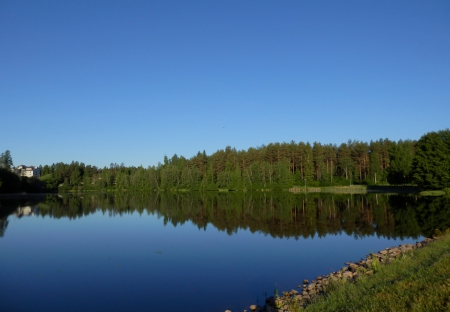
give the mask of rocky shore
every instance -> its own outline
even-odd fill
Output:
[[[302,284],[298,284],[297,289],[293,289],[289,291],[282,292],[281,296],[272,296],[265,299],[265,306],[251,305],[248,310],[244,310],[244,312],[250,311],[255,312],[291,312],[293,307],[305,307],[317,297],[323,294],[330,283],[341,281],[354,282],[357,278],[361,276],[374,274],[378,269],[380,265],[384,265],[408,252],[426,246],[438,238],[426,238],[424,241],[413,244],[403,244],[395,247],[387,248],[376,253],[371,253],[364,258],[357,262],[346,262],[341,270],[325,275],[319,276],[313,281],[303,280]],[[232,312],[229,309],[224,312]]]

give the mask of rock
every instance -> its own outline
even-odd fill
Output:
[[[349,265],[349,270],[353,272],[357,270],[359,266],[357,264],[351,263]]]
[[[309,290],[307,291],[314,289],[316,286],[317,285],[313,283],[313,284],[308,285],[307,289]]]
[[[348,271],[343,273],[343,278],[345,278],[349,279],[353,278],[353,273]]]
[[[373,275],[374,271],[370,270],[373,260],[377,260],[381,263],[386,263],[397,257],[403,253],[422,247],[436,240],[427,238],[424,241],[413,244],[402,244],[397,247],[387,248],[376,253],[372,253],[366,256],[367,257],[355,263],[351,262],[345,262],[346,266],[339,271],[320,276],[310,282],[307,279],[303,280],[303,284],[298,284],[297,288],[301,289],[301,295],[298,290],[293,289],[288,292],[282,292],[283,296],[275,298],[272,296],[266,299],[266,305],[262,307],[255,305],[250,306],[250,310],[256,312],[286,312],[290,309],[288,305],[293,303],[297,304],[301,307],[323,293],[331,281],[338,281],[342,278],[347,279],[355,279],[362,275]],[[225,312],[231,312],[229,309]]]

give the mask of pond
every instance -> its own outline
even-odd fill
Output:
[[[0,287],[3,311],[223,311],[241,311],[253,304],[264,304],[265,298],[272,295],[276,289],[282,291],[296,288],[302,281],[340,269],[346,261],[357,261],[369,253],[404,243],[412,243],[431,235],[436,228],[450,228],[450,201],[442,197],[426,198],[413,195],[376,194],[360,195],[265,193],[159,193],[113,194],[45,195],[30,197],[0,197]]]

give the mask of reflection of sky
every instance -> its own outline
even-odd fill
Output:
[[[19,219],[10,216],[8,228],[0,243],[1,284],[0,289],[7,311],[77,311],[84,310],[107,311],[141,310],[158,311],[208,311],[241,310],[258,301],[262,305],[265,291],[268,295],[272,295],[276,284],[280,290],[290,290],[305,278],[311,279],[342,267],[346,261],[357,261],[368,253],[413,240],[402,241],[375,237],[355,238],[344,234],[310,239],[277,239],[261,234],[253,234],[247,230],[241,230],[230,236],[209,225],[205,231],[188,222],[181,226],[163,225],[163,219],[152,215],[134,213],[113,217],[99,212],[74,220],[33,217]]]

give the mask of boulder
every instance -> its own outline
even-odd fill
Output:
[[[343,273],[343,278],[349,279],[353,278],[353,273],[348,271]]]
[[[308,291],[314,289],[316,286],[316,284],[314,283],[311,284],[307,286]]]

